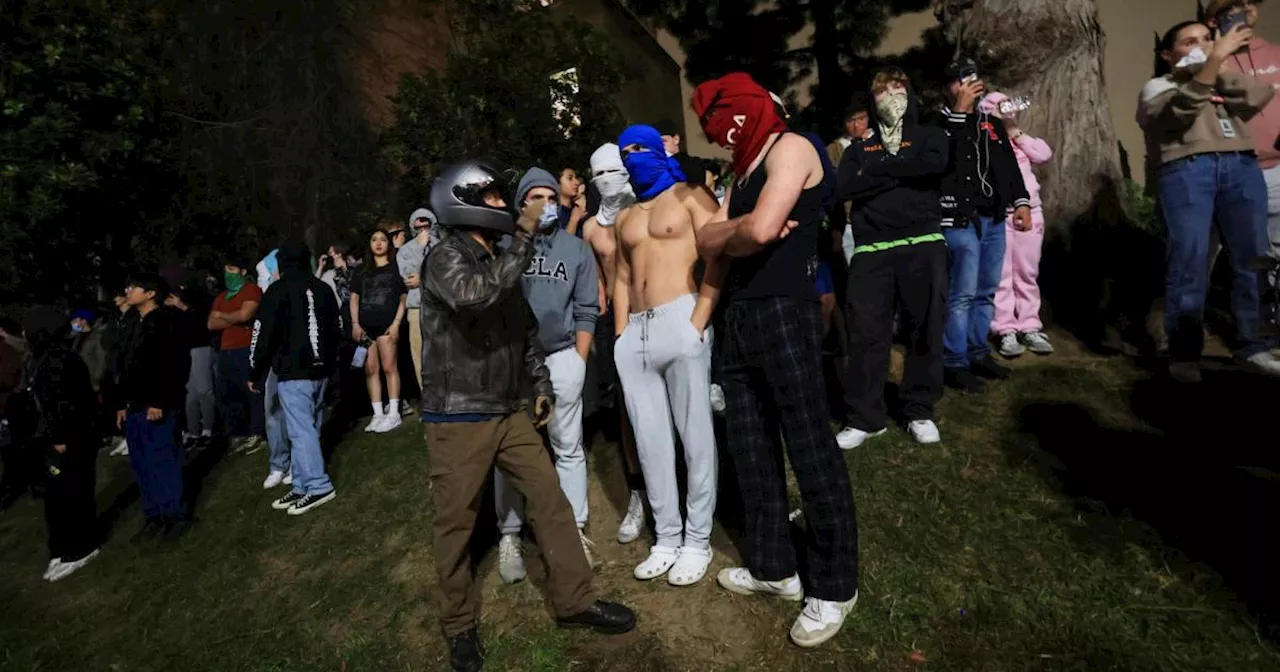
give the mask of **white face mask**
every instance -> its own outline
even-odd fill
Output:
[[[544,204],[544,209],[539,218],[538,229],[543,232],[549,231],[555,228],[558,224],[559,215],[558,204],[553,200],[549,200]]]
[[[1196,47],[1184,57],[1175,64],[1174,69],[1194,73],[1198,73],[1207,61],[1207,56],[1201,47]]]
[[[619,212],[635,202],[635,196],[628,175],[625,171],[598,174],[593,180],[601,195],[601,205],[596,217],[600,226],[609,227],[613,225]]]

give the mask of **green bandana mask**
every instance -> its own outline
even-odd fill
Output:
[[[227,299],[233,298],[244,287],[246,280],[245,276],[238,273],[224,272],[224,282],[227,289],[226,294]]]

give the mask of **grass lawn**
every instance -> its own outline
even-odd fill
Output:
[[[1276,454],[1280,385],[1247,377],[1224,366],[1211,367],[1201,389],[1174,390],[1124,359],[1101,359],[1066,344],[1053,358],[1019,361],[1015,378],[976,398],[949,394],[940,407],[941,446],[919,447],[897,429],[846,455],[859,511],[862,585],[860,602],[837,639],[815,652],[797,649],[785,637],[798,605],[732,596],[716,588],[713,574],[739,557],[731,535],[718,525],[712,575],[691,589],[635,581],[630,574],[648,544],[617,545],[614,536],[625,497],[614,446],[598,442],[592,452],[591,535],[606,563],[597,573],[603,591],[637,608],[641,622],[634,634],[613,638],[555,630],[536,581],[500,586],[491,551],[481,563],[489,670],[1280,670],[1275,534],[1280,489]],[[41,505],[26,498],[0,516],[0,669],[8,671],[447,670],[447,657],[436,623],[426,449],[416,422],[392,435],[351,434],[335,449],[330,466],[340,497],[305,517],[289,517],[268,507],[273,494],[261,491],[267,454],[224,456],[203,480],[196,527],[174,548],[136,548],[126,541],[141,523],[127,459],[102,456],[99,501],[113,530],[99,560],[57,585],[39,580],[46,561]],[[730,517],[732,493],[721,503]]]

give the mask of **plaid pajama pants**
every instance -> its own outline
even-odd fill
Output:
[[[724,316],[721,384],[726,398],[727,442],[743,497],[745,532],[745,564],[755,578],[766,581],[782,580],[797,573],[797,558],[790,537],[784,449],[799,485],[809,533],[805,542],[806,594],[821,600],[844,601],[853,598],[858,586],[858,529],[849,473],[829,423],[829,411],[824,389],[820,347],[822,323],[819,304],[789,298],[777,297],[736,301],[727,306]]]

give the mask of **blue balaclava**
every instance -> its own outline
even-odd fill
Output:
[[[660,134],[655,128],[645,125],[633,125],[625,130],[619,137],[617,144],[621,149],[633,144],[646,148],[646,152],[623,153],[623,162],[629,174],[631,182],[639,200],[644,201],[654,198],[673,185],[686,180],[677,160],[667,156]]]

